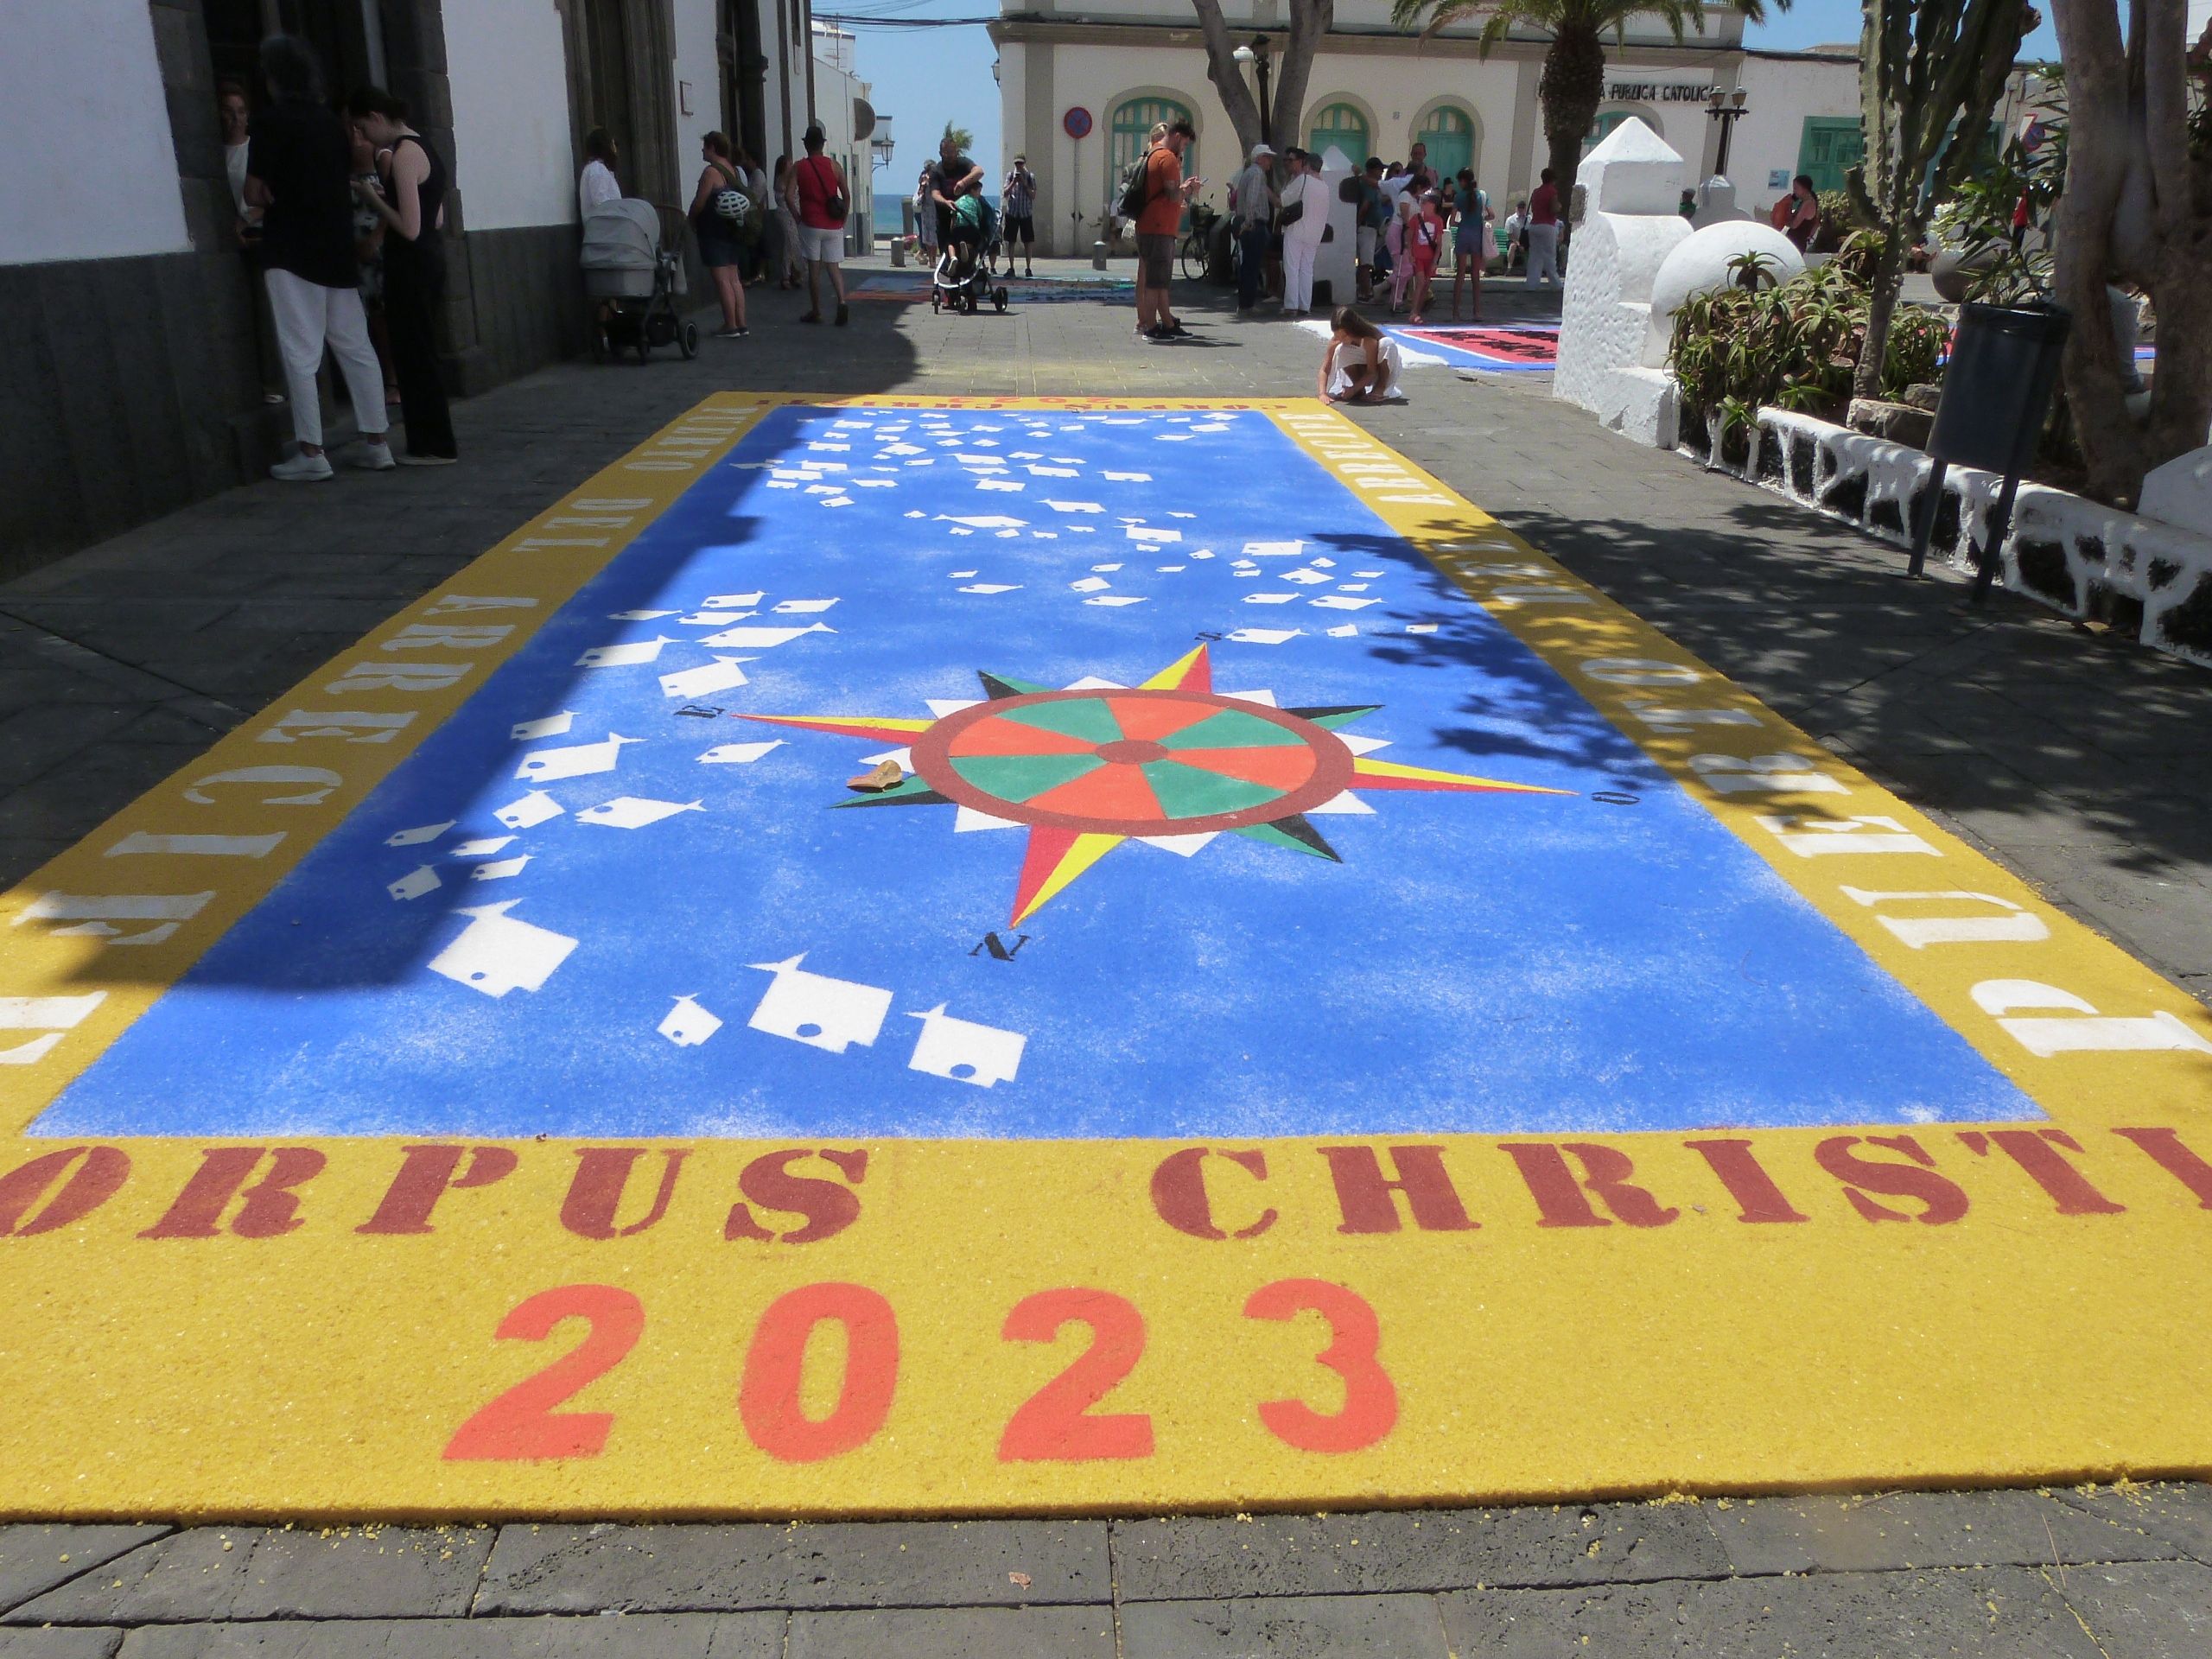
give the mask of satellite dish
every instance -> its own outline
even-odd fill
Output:
[[[853,125],[853,137],[857,143],[866,141],[873,135],[877,121],[877,116],[872,105],[867,99],[856,97],[854,100]]]

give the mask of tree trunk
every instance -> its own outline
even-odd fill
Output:
[[[1885,235],[1872,276],[1868,323],[1854,372],[1853,397],[1872,398],[1880,397],[1886,354],[1886,343],[1903,284],[1904,257],[1903,235]]]
[[[1545,57],[1539,88],[1550,168],[1554,173],[1563,219],[1567,214],[1584,142],[1595,119],[1604,93],[1605,55],[1601,38],[1595,29],[1584,25],[1564,25],[1557,31]]]
[[[1238,41],[1224,16],[1220,0],[1192,0],[1201,26],[1207,60],[1207,73],[1236,132],[1237,151],[1234,165],[1218,172],[1224,183],[1242,168],[1252,147],[1265,139],[1279,150],[1298,142],[1298,129],[1313,58],[1333,22],[1333,0],[1290,0],[1290,23],[1273,67],[1271,96],[1272,137],[1264,134],[1257,99],[1233,54]]]

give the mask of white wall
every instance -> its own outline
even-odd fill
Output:
[[[1746,92],[1746,115],[1738,123],[1731,148],[1729,171],[1739,207],[1762,216],[1789,188],[1769,185],[1770,175],[1777,170],[1796,171],[1805,119],[1809,117],[1857,118],[1860,113],[1858,63],[1770,59],[1750,56],[1743,61],[1739,83]]]
[[[469,230],[486,230],[573,222],[577,216],[567,74],[561,22],[551,0],[457,0],[443,8],[449,84],[455,124],[455,175]]]
[[[6,7],[6,44],[0,51],[0,122],[4,122],[5,158],[0,164],[0,265],[175,252],[189,249],[175,156],[146,0],[59,0]],[[206,116],[212,128],[216,118],[211,96]]]
[[[676,56],[671,70],[671,106],[675,111],[675,154],[677,177],[687,207],[704,165],[699,142],[707,131],[722,129],[736,145],[742,138],[723,128],[719,63],[715,48],[716,0],[673,0],[673,41]],[[683,93],[688,84],[691,111],[683,112]]]

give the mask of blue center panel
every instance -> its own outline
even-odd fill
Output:
[[[789,409],[778,410],[556,615],[110,1049],[35,1126],[35,1134],[1107,1137],[1629,1130],[2037,1118],[2036,1107],[1806,903],[1588,705],[1259,414]],[[1140,683],[1203,642],[1217,693],[1268,695],[1283,710],[1380,706],[1338,731],[1374,760],[1566,792],[1458,793],[1359,788],[1306,820],[1336,856],[1242,835],[1113,846],[1018,925],[1009,925],[1032,833],[946,802],[861,805],[846,784],[901,742],[753,722],[745,714],[927,722],[986,695],[978,671],[1036,686]]]

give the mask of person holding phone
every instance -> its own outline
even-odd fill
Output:
[[[1195,137],[1195,129],[1187,119],[1172,122],[1160,143],[1147,154],[1143,162],[1144,200],[1136,219],[1138,262],[1137,323],[1139,337],[1159,344],[1188,337],[1190,333],[1172,312],[1169,292],[1174,263],[1176,238],[1185,205],[1205,184],[1204,179],[1182,177],[1182,157]]]

